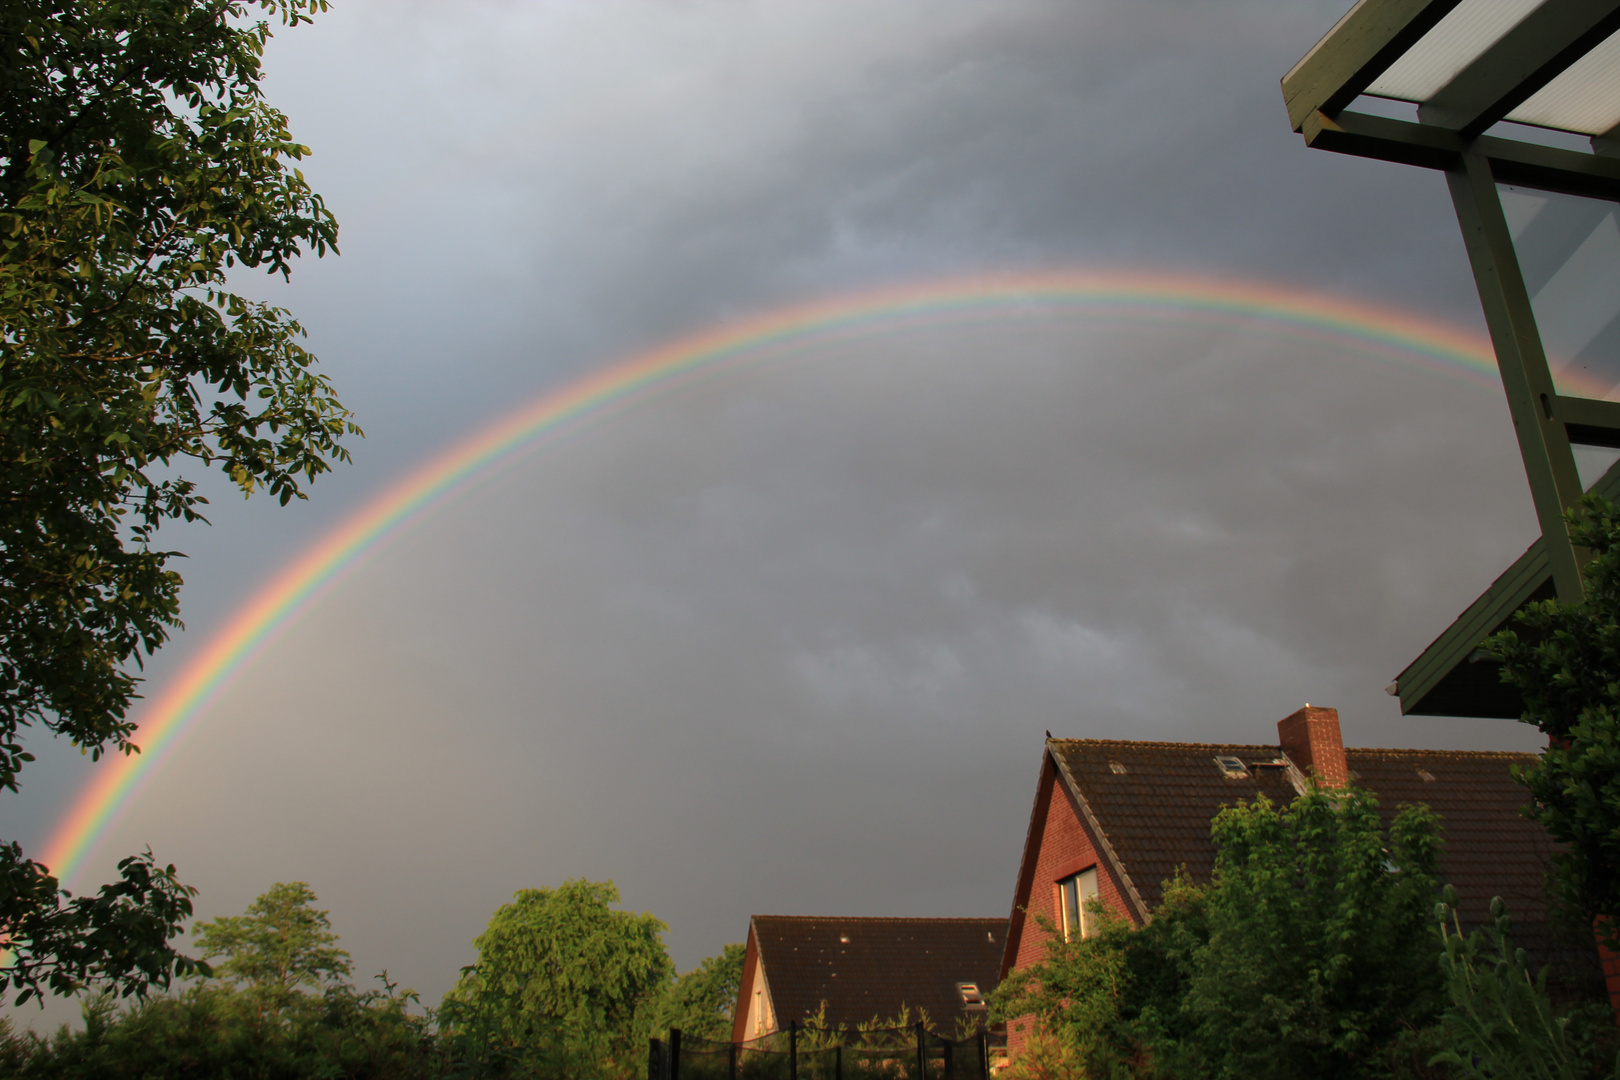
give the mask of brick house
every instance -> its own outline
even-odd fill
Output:
[[[1161,885],[1183,865],[1195,881],[1209,881],[1215,858],[1209,823],[1222,807],[1265,795],[1275,803],[1291,802],[1311,776],[1324,788],[1353,783],[1376,794],[1386,822],[1402,804],[1425,803],[1440,816],[1445,842],[1438,861],[1440,878],[1456,887],[1465,926],[1485,921],[1491,896],[1503,896],[1515,924],[1515,941],[1541,963],[1549,963],[1571,992],[1591,992],[1601,977],[1591,936],[1555,927],[1549,915],[1545,884],[1553,845],[1542,829],[1519,814],[1527,793],[1510,777],[1510,766],[1535,760],[1534,755],[1495,752],[1344,748],[1336,709],[1306,706],[1278,723],[1279,745],[1255,745],[1047,739],[998,979],[1040,960],[1047,935],[1031,916],[1044,915],[1061,933],[1085,935],[1085,900],[1094,895],[1110,910],[1142,926],[1161,898]],[[1010,1025],[1009,1047],[1015,1054],[1023,1038],[1017,1023]]]
[[[926,1010],[933,1029],[949,1034],[960,1018],[982,1018],[987,1009],[984,1000],[994,986],[1006,947],[1008,924],[1005,918],[882,918],[755,915],[751,918],[732,1036],[735,1043],[767,1035],[814,1014],[825,1004],[828,1024],[850,1026],[895,1016],[905,1007]]]

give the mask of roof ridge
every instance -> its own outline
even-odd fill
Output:
[[[1535,751],[1470,750],[1414,748],[1354,747],[1346,746],[1346,753],[1371,753],[1405,755],[1444,755],[1458,757],[1501,758],[1538,757]]]
[[[1093,746],[1100,746],[1196,748],[1214,748],[1272,750],[1280,750],[1280,744],[1214,743],[1170,741],[1112,739],[1071,739],[1054,737],[1050,741],[1056,744],[1083,744]]]
[[[1281,752],[1281,744],[1223,743],[1117,739],[1069,738],[1053,737],[1049,742],[1059,745],[1077,745],[1101,748],[1123,747],[1160,749],[1165,748],[1194,750],[1215,749],[1243,749]],[[1485,758],[1532,757],[1537,756],[1536,751],[1490,750],[1476,750],[1433,748],[1357,746],[1345,745],[1346,753],[1375,753],[1409,755],[1442,755]]]
[[[990,922],[1007,923],[1007,916],[882,916],[818,915],[799,915],[755,914],[749,918],[787,919],[805,921],[830,921],[895,922]]]

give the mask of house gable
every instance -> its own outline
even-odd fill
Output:
[[[1052,751],[1053,741],[1049,741],[1043,760],[1009,923],[1007,946],[1002,958],[1000,977],[1004,979],[1010,971],[1038,961],[1050,935],[1036,921],[1042,918],[1058,923],[1058,883],[1065,878],[1095,867],[1099,896],[1105,907],[1141,926],[1149,913],[1135,886],[1066,769],[1064,762]]]
[[[742,1042],[776,1030],[774,1011],[764,969],[760,962],[756,930],[751,918],[746,946],[743,969],[739,984],[739,997],[733,1012],[732,1042]]]

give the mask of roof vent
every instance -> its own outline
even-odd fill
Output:
[[[971,1011],[979,1011],[987,1009],[985,1000],[976,983],[970,982],[957,982],[957,988],[964,1008]]]
[[[1235,779],[1240,778],[1246,778],[1249,774],[1247,768],[1241,760],[1234,756],[1223,756],[1214,757],[1214,761],[1224,776]]]
[[[850,942],[850,937],[846,934],[841,934],[839,939],[841,943],[845,943],[846,944]]]
[[[1108,763],[1111,773],[1118,775],[1123,775],[1129,772],[1123,763],[1116,761],[1111,761]]]

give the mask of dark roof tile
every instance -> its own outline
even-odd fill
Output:
[[[888,1020],[905,1007],[925,1009],[934,1028],[949,1032],[964,1011],[956,983],[973,981],[986,995],[996,984],[1008,926],[1007,918],[876,918],[755,915],[752,921],[756,944],[779,1024],[815,1013],[825,1000],[828,1023],[854,1026],[877,1018]]]

